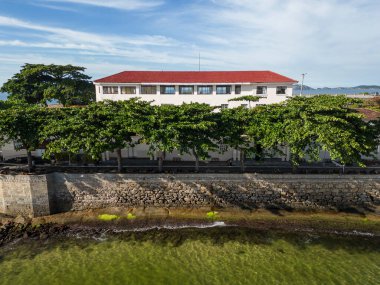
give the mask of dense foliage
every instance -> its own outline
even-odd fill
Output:
[[[42,104],[46,105],[48,101],[55,100],[64,106],[77,105],[85,105],[95,100],[95,94],[94,87],[89,77],[83,73],[85,68],[77,66],[67,65],[59,65],[29,64],[25,64],[20,71],[0,87],[0,92],[5,92],[9,94],[8,98],[12,100],[20,100],[30,104]]]
[[[243,95],[245,96],[241,96],[233,98],[227,101],[230,101],[228,102],[235,101],[248,101],[249,105],[249,108],[251,108],[251,102],[254,102],[259,101],[260,97],[259,96],[249,95]]]
[[[361,162],[361,155],[365,155],[369,156],[376,148],[379,143],[375,122],[367,122],[363,121],[362,115],[350,107],[350,105],[357,103],[358,99],[350,99],[344,96],[336,96],[322,95],[309,98],[301,97],[296,97],[283,103],[277,105],[261,106],[256,109],[256,122],[250,125],[249,133],[253,133],[258,134],[257,140],[267,149],[285,145],[289,146],[291,155],[292,162],[298,164],[300,160],[306,158],[312,161],[318,160],[321,150],[327,150],[333,160],[337,160],[344,164]]]
[[[134,145],[133,137],[142,132],[151,107],[149,103],[132,99],[131,100],[119,102],[108,101],[90,104],[86,108],[82,107],[55,109],[57,120],[52,120],[44,127],[45,138],[48,138],[46,155],[49,155],[62,152],[77,153],[81,150],[90,156],[95,160],[100,160],[102,153],[116,150],[118,161],[118,168],[121,172],[121,149]]]
[[[9,142],[14,142],[16,150],[25,149],[27,152],[29,172],[33,169],[31,152],[37,149],[41,146],[41,142],[46,138],[43,133],[43,128],[51,122],[48,118],[48,109],[39,107],[40,106],[21,104],[18,103],[10,107],[8,104],[1,104],[4,108],[0,110],[0,145]]]
[[[154,106],[147,102],[135,98],[125,101],[114,102],[110,101],[94,103],[84,107],[52,108],[21,103],[0,102],[0,142],[17,141],[19,148],[25,148],[31,160],[31,151],[43,146],[46,150],[45,156],[66,152],[76,154],[82,151],[97,161],[105,151],[116,151],[118,159],[118,170],[122,170],[121,149],[143,142],[149,144],[151,154],[158,154],[158,162],[161,170],[165,153],[177,149],[181,154],[188,153],[195,157],[197,171],[199,166],[199,159],[209,158],[209,151],[226,151],[219,145],[224,145],[240,151],[243,171],[245,156],[255,156],[258,160],[266,153],[283,152],[286,146],[290,149],[291,161],[296,165],[302,160],[318,161],[320,151],[325,150],[330,153],[331,158],[344,164],[355,163],[362,164],[361,155],[370,156],[379,143],[379,121],[366,122],[357,111],[349,106],[359,101],[341,96],[334,97],[325,95],[310,98],[296,97],[283,103],[258,107],[251,109],[243,108],[225,109],[218,111],[206,104],[192,103],[178,106],[170,105]]]

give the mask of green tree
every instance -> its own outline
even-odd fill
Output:
[[[255,155],[255,159],[258,160],[262,159],[266,155],[275,153],[279,153],[283,154],[279,147],[286,142],[286,135],[283,129],[284,128],[283,119],[281,116],[281,112],[284,107],[278,104],[269,105],[259,106],[252,110],[247,129],[247,134],[250,140],[254,142],[254,146],[251,150]]]
[[[47,146],[47,150],[46,155],[67,151],[73,153],[78,153],[81,149],[93,159],[98,160],[105,151],[117,151],[118,172],[122,172],[122,162],[121,149],[133,145],[133,136],[141,132],[146,121],[147,116],[149,116],[150,104],[149,102],[140,101],[136,98],[125,101],[107,101],[94,103],[82,108],[69,108],[65,113],[64,119],[52,120],[50,125],[45,128],[46,135],[52,139]]]
[[[344,96],[337,96],[322,95],[309,98],[301,97],[296,97],[280,104],[267,106],[258,108],[258,117],[259,124],[252,124],[249,130],[259,135],[261,144],[268,148],[286,144],[290,149],[292,161],[296,166],[301,159],[308,158],[313,161],[319,160],[319,155],[321,150],[328,151],[332,159],[340,161],[342,164],[355,163],[361,164],[361,155],[370,155],[376,148],[379,143],[378,135],[378,131],[375,125],[364,121],[362,115],[350,107],[351,104],[359,103],[357,99],[351,99]]]
[[[207,104],[195,103],[190,103],[188,104],[184,103],[178,107],[178,120],[175,127],[178,131],[176,139],[177,141],[177,147],[180,153],[188,153],[194,155],[195,159],[195,170],[199,172],[199,159],[205,159],[209,157],[209,151],[213,151],[217,149],[218,145],[215,143],[218,139],[217,132],[216,114],[213,112],[216,108]]]
[[[220,113],[218,113],[218,133],[220,138],[220,142],[234,149],[239,150],[240,154],[240,161],[241,171],[243,172],[245,168],[245,154],[251,154],[253,150],[251,138],[248,135],[248,128],[252,119],[252,110],[241,107],[237,108],[227,109],[222,109]]]
[[[66,152],[70,154],[76,154],[80,152],[82,148],[81,131],[82,124],[78,121],[80,118],[79,113],[83,107],[67,107],[65,108],[55,108],[51,110],[51,118],[48,122],[43,129],[44,136],[47,138],[46,149],[43,157],[47,158],[60,153]]]
[[[241,96],[233,98],[228,100],[229,102],[232,101],[248,101],[249,107],[250,109],[251,107],[251,102],[255,102],[259,101],[260,97],[259,96],[249,95],[244,95],[246,96]]]
[[[0,110],[0,143],[3,144],[9,142],[16,142],[15,146],[16,150],[25,149],[27,150],[28,168],[29,172],[33,172],[32,152],[40,147],[45,138],[43,131],[44,126],[48,123],[48,110],[44,107],[22,104],[19,104]]]
[[[58,65],[30,64],[26,63],[19,72],[1,86],[0,92],[5,92],[9,94],[8,98],[11,99],[21,100],[30,104],[42,104],[46,105],[49,100],[56,100],[65,106],[74,105],[85,105],[95,100],[95,89],[89,77],[83,73],[86,68],[82,67],[69,65]]]
[[[177,127],[178,117],[178,106],[170,105],[163,105],[159,106],[153,106],[153,111],[152,116],[148,116],[145,124],[141,133],[144,142],[149,145],[149,152],[152,154],[159,151],[158,162],[158,171],[162,173],[164,156],[166,152],[171,152],[178,147],[178,136],[179,136]]]

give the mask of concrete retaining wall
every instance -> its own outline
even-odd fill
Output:
[[[33,215],[47,214],[46,209],[50,207],[50,213],[116,206],[197,207],[207,206],[224,207],[236,207],[250,209],[261,207],[304,209],[337,209],[358,208],[373,209],[380,205],[380,175],[341,176],[337,175],[266,175],[244,174],[179,174],[173,175],[151,174],[76,174],[54,173],[44,176],[0,176],[0,211],[12,214],[24,212]]]
[[[0,212],[14,215],[37,216],[41,216],[50,214],[49,202],[47,184],[47,179],[45,175],[33,176],[19,175],[15,176],[9,175],[0,175]]]

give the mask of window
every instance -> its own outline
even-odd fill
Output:
[[[194,92],[194,86],[179,86],[179,94],[193,94]]]
[[[246,108],[248,108],[248,104],[241,104],[241,107]]]
[[[229,85],[225,86],[216,86],[216,94],[231,94],[231,86]]]
[[[175,94],[175,86],[169,85],[171,86],[167,86],[163,85],[164,86],[160,86],[160,93],[163,94]]]
[[[265,86],[257,86],[256,94],[260,95],[264,94],[267,94],[267,87]]]
[[[241,85],[236,85],[235,88],[235,94],[241,94]]]
[[[212,94],[213,92],[213,86],[198,86],[198,94]]]
[[[228,109],[228,104],[221,104],[221,109]]]
[[[278,86],[276,89],[276,94],[286,94],[287,87],[285,86]]]
[[[157,86],[153,85],[144,85],[142,86],[141,87],[141,94],[156,94],[157,92]]]
[[[103,86],[103,94],[118,94],[118,87],[116,86]]]
[[[121,89],[121,94],[136,94],[136,87],[134,86],[122,86]]]

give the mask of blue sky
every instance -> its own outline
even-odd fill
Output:
[[[95,79],[125,70],[198,70],[198,53],[201,53],[201,70],[272,70],[299,80],[301,73],[307,72],[305,84],[316,87],[329,86],[349,86],[361,84],[380,84],[380,1],[374,0],[166,0],[0,0],[0,85],[17,72],[23,63],[69,64],[87,67],[87,73]]]

